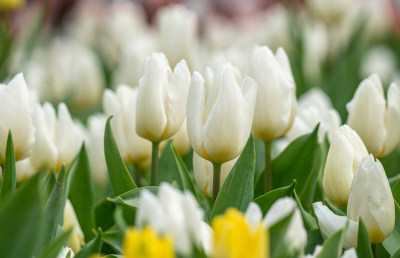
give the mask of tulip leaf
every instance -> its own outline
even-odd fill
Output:
[[[372,258],[374,257],[372,252],[371,245],[369,237],[368,232],[365,225],[363,221],[360,216],[358,232],[357,249],[357,253],[358,257]]]
[[[85,242],[90,241],[94,236],[93,229],[95,228],[94,213],[94,188],[90,170],[88,158],[86,150],[84,145],[82,145],[80,152],[78,155],[77,163],[74,170],[71,170],[69,175],[70,179],[69,198],[73,206],[79,222],[81,228],[84,234],[85,238]]]
[[[322,245],[324,241],[320,230],[321,229],[318,228],[314,229],[307,231],[307,244],[305,248],[305,254],[312,254],[314,251],[316,246],[321,245]]]
[[[106,162],[108,170],[111,187],[112,192],[113,196],[116,196],[133,189],[137,188],[120,154],[112,131],[110,122],[112,117],[109,117],[107,121],[105,129],[104,140],[104,149]]]
[[[147,187],[142,187],[131,190],[120,195],[116,197],[106,199],[113,203],[122,205],[126,207],[131,207],[138,208],[140,195],[142,191],[143,190],[147,190],[155,194],[157,194],[158,188],[158,186],[145,186]]]
[[[393,255],[395,251],[396,252],[399,247],[400,239],[400,208],[399,204],[395,201],[395,223],[393,232],[385,239],[382,243],[386,250],[390,255]]]
[[[72,232],[72,229],[69,230],[61,234],[51,243],[44,249],[38,257],[41,258],[50,258],[57,257],[58,254],[63,247],[68,246],[69,242],[69,239]]]
[[[119,229],[117,229],[119,228],[115,226],[111,228],[108,231],[103,233],[102,237],[102,241],[112,247],[116,252],[121,253],[122,253],[122,243],[124,235],[124,232]]]
[[[102,230],[107,230],[112,227],[114,223],[113,216],[115,209],[115,204],[110,202],[106,199],[104,199],[98,203],[95,208],[95,216],[96,226],[102,228]]]
[[[400,258],[400,248],[398,249],[397,250],[391,257],[392,258]]]
[[[294,197],[296,201],[303,219],[304,225],[306,230],[308,231],[316,229],[319,229],[318,223],[317,223],[316,219],[305,210],[302,205],[297,195],[296,191],[294,191]]]
[[[171,150],[171,141],[168,141],[159,159],[159,167],[157,179],[157,185],[158,185],[162,182],[166,182],[171,183],[173,182],[175,173],[174,171],[176,168],[174,161],[173,154]]]
[[[393,186],[392,191],[392,192],[394,200],[398,203],[400,203],[400,181],[399,181]]]
[[[325,242],[321,251],[317,256],[317,258],[337,258],[341,257],[342,247],[343,242],[346,230],[348,225],[346,223],[346,226],[329,237]]]
[[[38,174],[28,180],[16,190],[16,191],[0,208],[0,220],[2,224],[0,228],[0,243],[1,257],[7,258],[18,257],[34,257],[42,239],[43,205],[40,192],[40,179]]]
[[[66,193],[65,166],[63,165],[60,171],[55,184],[52,192],[46,204],[44,212],[46,221],[47,228],[46,229],[45,236],[43,244],[45,245],[51,242],[55,238],[58,226],[58,225],[62,223],[62,220],[65,203],[66,197]]]
[[[298,138],[294,141],[275,159],[274,158],[272,166],[273,172],[273,189],[286,186],[292,183],[293,179],[297,181],[296,188],[298,196],[303,205],[308,208],[311,204],[314,194],[317,182],[317,176],[320,169],[321,161],[321,150],[318,141],[318,130],[319,126],[316,126],[313,132],[310,134],[305,135]]]
[[[99,231],[98,231],[94,239],[93,239],[82,248],[74,257],[75,258],[84,258],[89,257],[94,254],[99,254],[101,249],[102,243],[102,234],[101,230]]]
[[[254,202],[258,204],[262,211],[263,215],[265,215],[275,201],[283,197],[290,197],[292,194],[295,188],[296,182],[297,181],[293,180],[292,184],[288,186],[277,189],[272,190],[272,191],[265,194],[256,198]]]
[[[289,228],[293,214],[292,212],[269,228],[270,246],[270,258],[281,257],[298,257],[298,253],[293,248],[289,248],[289,239],[287,239],[287,231]]]
[[[215,217],[216,215],[223,214],[228,207],[233,207],[243,212],[246,210],[249,204],[253,200],[254,190],[255,157],[254,140],[252,134],[242,152],[242,153],[224,182],[217,197],[214,207],[211,213],[211,218]]]
[[[2,182],[1,186],[0,199],[2,202],[12,195],[16,188],[16,173],[15,156],[13,143],[11,131],[9,131],[7,141],[5,159],[4,169]]]

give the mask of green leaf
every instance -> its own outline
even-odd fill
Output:
[[[317,257],[318,258],[337,258],[341,257],[342,247],[343,240],[345,235],[345,231],[347,230],[347,223],[346,226],[329,237],[325,242],[323,246],[323,248]]]
[[[158,188],[158,186],[145,186],[147,187],[142,187],[131,190],[120,195],[116,197],[111,197],[106,199],[113,203],[122,205],[127,207],[131,207],[138,208],[140,195],[141,191],[145,189],[155,194],[157,194]]]
[[[272,205],[279,199],[283,197],[290,197],[292,194],[295,188],[296,182],[297,181],[293,180],[292,184],[288,186],[277,189],[275,189],[255,199],[254,202],[258,204],[262,211],[263,215],[265,215]]]
[[[288,244],[286,239],[285,239],[287,235],[287,231],[291,222],[291,217],[292,219],[293,212],[287,216],[276,223],[269,228],[270,242],[270,250],[271,258],[286,257],[297,257],[297,256],[293,249],[288,247]]]
[[[94,236],[93,229],[95,228],[94,213],[94,196],[93,183],[91,175],[87,153],[84,145],[83,145],[78,155],[77,164],[74,170],[70,172],[71,182],[70,180],[69,199],[73,206],[79,222],[81,228],[84,234],[85,238],[85,242],[90,241]]]
[[[400,203],[400,181],[396,181],[398,182],[393,186],[392,191],[393,196],[394,200],[398,203]]]
[[[297,182],[296,187],[299,199],[306,208],[310,207],[314,194],[317,182],[317,178],[321,163],[321,150],[318,141],[318,130],[319,126],[317,126],[312,133],[299,137],[288,146],[272,163],[273,173],[273,189],[286,186],[292,183],[293,179]]]
[[[102,237],[102,241],[112,247],[113,249],[119,253],[122,253],[122,245],[124,234],[118,227],[114,226],[106,232],[103,233]]]
[[[101,230],[99,230],[96,235],[94,239],[93,239],[82,248],[74,257],[75,258],[86,258],[93,254],[99,254],[101,249],[102,243],[102,234]]]
[[[110,255],[107,255],[101,258],[123,258],[126,256],[112,254],[108,254]]]
[[[318,245],[322,245],[324,241],[323,239],[319,228],[315,228],[317,229],[314,229],[307,231],[307,245],[305,248],[305,254],[312,254],[314,251],[316,246]]]
[[[46,247],[38,257],[41,258],[52,258],[57,257],[58,254],[63,247],[68,246],[69,242],[70,234],[71,236],[72,229],[68,230],[69,231],[64,232],[57,237],[51,244]]]
[[[44,214],[46,214],[46,223],[47,227],[43,244],[46,245],[52,241],[55,237],[58,225],[61,224],[64,208],[66,196],[65,177],[65,168],[63,164],[59,173],[56,183],[50,196],[47,202],[44,210]]]
[[[104,199],[96,205],[95,210],[95,216],[96,226],[102,228],[103,230],[107,230],[112,227],[114,223],[113,216],[115,209],[115,204],[110,202],[106,199]]]
[[[365,225],[363,221],[360,216],[358,232],[357,249],[357,253],[358,257],[373,258],[374,258],[371,247],[371,244],[369,238],[368,232]]]
[[[395,224],[394,229],[391,235],[385,239],[382,243],[386,250],[390,255],[393,255],[395,251],[396,252],[399,247],[400,239],[400,208],[399,204],[395,201]]]
[[[319,228],[318,224],[315,218],[304,209],[297,195],[296,191],[294,191],[294,197],[297,203],[300,210],[300,212],[302,216],[305,228],[308,231],[316,229],[320,229]]]
[[[400,258],[400,248],[390,257],[393,258]]]
[[[253,200],[254,188],[255,158],[255,149],[253,136],[251,135],[242,153],[223,184],[218,195],[213,209],[211,214],[211,218],[215,217],[216,215],[223,214],[228,207],[233,207],[243,212],[246,210],[249,204]]]
[[[171,141],[168,141],[159,159],[159,167],[157,179],[157,184],[158,186],[161,182],[165,182],[172,183],[175,178],[175,174],[174,170],[176,169],[176,165],[174,162],[173,153],[171,150]]]
[[[42,219],[43,215],[42,210],[43,207],[40,194],[39,175],[36,175],[24,183],[0,208],[0,219],[1,223],[0,230],[0,243],[1,257],[7,258],[22,257],[33,257],[41,242],[42,238]]]
[[[105,129],[104,141],[104,145],[105,157],[108,170],[111,187],[113,196],[116,196],[133,189],[137,188],[118,150],[113,134],[110,123],[111,117],[107,121]]]
[[[2,182],[0,195],[0,199],[2,202],[12,195],[15,191],[16,187],[16,175],[15,156],[12,137],[11,131],[9,131],[7,141],[5,159],[4,169]]]

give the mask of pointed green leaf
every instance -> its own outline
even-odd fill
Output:
[[[360,216],[358,232],[357,249],[357,253],[358,257],[373,258],[374,258],[371,247],[371,244],[369,238],[368,232],[365,225],[363,221]]]
[[[400,248],[390,257],[393,258],[400,258]]]
[[[42,241],[42,219],[43,215],[42,210],[43,207],[40,194],[39,174],[27,180],[23,185],[22,184],[16,191],[0,208],[0,220],[2,223],[0,227],[0,243],[1,257],[7,258],[24,257],[32,257],[37,254],[35,253]]]
[[[390,255],[393,255],[395,251],[396,252],[399,247],[400,239],[400,208],[399,204],[395,201],[395,224],[394,229],[391,235],[385,239],[382,243],[386,250]]]
[[[100,254],[100,252],[102,244],[102,234],[101,229],[96,235],[94,239],[93,239],[82,248],[74,257],[75,258],[85,258],[90,257],[90,255],[96,254]]]
[[[120,154],[114,138],[113,133],[111,127],[110,121],[112,117],[109,117],[107,121],[105,129],[104,142],[104,149],[106,162],[108,170],[111,187],[113,196],[116,196],[133,189],[137,188]],[[136,130],[133,127],[132,130]]]
[[[12,137],[11,131],[9,131],[7,141],[5,159],[4,169],[2,182],[0,195],[0,199],[2,202],[6,199],[15,191],[16,187],[16,175],[15,156]]]
[[[320,229],[319,228],[318,224],[315,218],[304,209],[297,195],[296,191],[294,191],[294,197],[300,210],[300,212],[302,216],[305,228],[308,231],[316,229]]]
[[[313,254],[316,246],[318,245],[322,245],[324,241],[323,239],[319,228],[315,228],[317,229],[314,229],[307,231],[307,245],[306,245],[304,253],[307,254]]]
[[[113,226],[114,222],[113,216],[115,209],[115,204],[110,202],[106,199],[104,199],[98,203],[95,208],[95,217],[96,225],[98,228],[102,228],[102,230],[107,230]]]
[[[287,231],[290,225],[293,214],[293,212],[288,215],[273,225],[269,228],[270,246],[270,258],[287,257],[298,257],[298,253],[294,250],[288,246],[287,237]]]
[[[346,226],[329,237],[325,242],[321,251],[318,255],[317,258],[337,258],[341,257],[342,247],[343,242],[345,234],[345,232],[347,229],[347,223]]]
[[[111,197],[106,199],[113,203],[122,205],[128,207],[132,207],[137,208],[139,204],[139,200],[141,191],[145,189],[155,194],[157,194],[158,188],[158,186],[145,186],[147,187],[142,187],[131,190],[120,195],[116,197]]]
[[[393,196],[394,200],[398,203],[400,203],[400,181],[396,181],[398,182],[393,186],[392,191]]]
[[[293,179],[297,182],[296,187],[299,199],[307,209],[311,204],[317,182],[317,178],[321,163],[321,150],[318,141],[318,130],[319,126],[317,126],[312,133],[300,137],[291,143],[277,158],[273,160],[272,169],[273,167],[273,187],[274,189],[286,186],[292,183]]]
[[[211,218],[215,217],[216,215],[223,214],[228,207],[233,207],[243,212],[246,210],[249,204],[253,200],[254,190],[255,157],[254,140],[252,134],[242,152],[242,153],[223,184],[218,195],[213,209],[211,214]]]
[[[69,242],[69,238],[71,234],[72,230],[73,229],[67,230],[69,231],[64,232],[59,236],[50,244],[46,247],[44,251],[37,257],[42,258],[52,258],[57,257],[58,254],[62,248],[68,246]]]
[[[272,191],[265,194],[255,199],[254,202],[258,204],[262,211],[263,215],[265,215],[274,202],[283,197],[290,197],[292,194],[295,188],[296,182],[297,181],[293,180],[292,184],[288,186],[272,190]]]
[[[103,233],[102,237],[102,241],[112,247],[116,252],[121,253],[122,253],[122,243],[124,235],[124,231],[123,233],[118,227],[114,226],[109,230],[108,231]]]
[[[89,242],[94,236],[93,229],[95,228],[94,213],[94,196],[93,183],[90,170],[88,158],[84,144],[82,147],[79,154],[78,153],[77,165],[73,171],[71,171],[69,176],[71,177],[69,193],[69,199],[73,206],[79,222],[81,228],[84,234],[85,238],[85,242]]]

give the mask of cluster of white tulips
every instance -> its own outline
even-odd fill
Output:
[[[399,49],[388,45],[384,40],[396,42],[388,12],[389,1],[307,0],[299,11],[278,3],[255,14],[238,11],[233,3],[227,11],[240,16],[233,22],[216,15],[202,14],[202,9],[183,5],[169,5],[157,11],[152,24],[147,22],[143,7],[128,1],[83,1],[67,16],[60,31],[37,40],[34,46],[27,44],[30,33],[22,32],[16,39],[7,63],[0,61],[0,200],[0,257],[198,257],[227,258],[250,257],[259,258],[274,257],[397,257],[400,253],[400,94]],[[0,0],[0,11],[16,8],[20,3]],[[358,55],[354,54],[362,45],[365,49]]]

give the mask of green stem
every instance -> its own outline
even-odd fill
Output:
[[[220,187],[220,180],[221,168],[222,164],[220,163],[213,163],[213,193],[212,206],[214,206],[216,200]]]
[[[137,186],[137,187],[141,187],[142,185],[141,181],[142,183],[143,172],[139,165],[135,165],[134,167],[133,165],[134,170],[135,182]]]
[[[272,189],[272,162],[271,155],[272,145],[272,141],[266,141],[264,142],[265,146],[265,175],[264,188],[265,192],[270,192]]]
[[[152,142],[152,151],[151,170],[151,183],[149,183],[153,186],[156,186],[157,182],[158,164],[158,160],[159,142]]]
[[[373,252],[373,257],[375,257],[376,258],[377,256],[376,252],[377,244],[371,244],[372,254]]]

